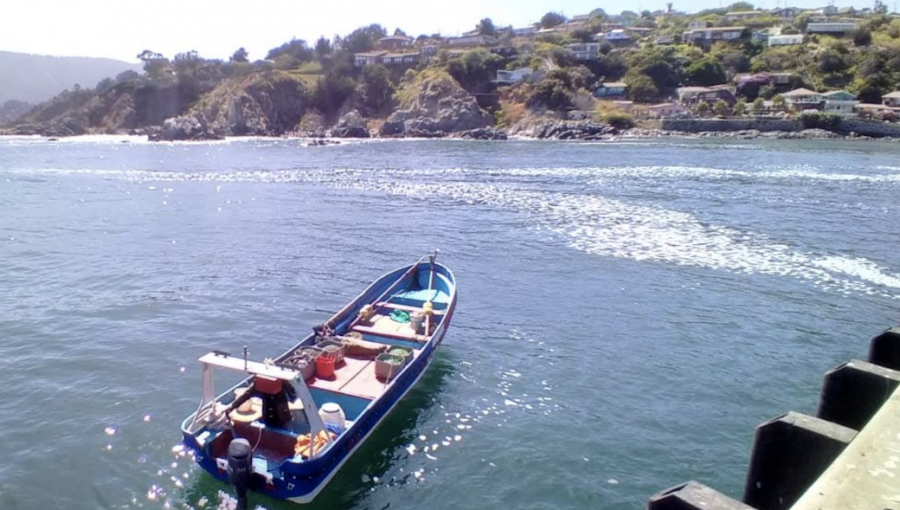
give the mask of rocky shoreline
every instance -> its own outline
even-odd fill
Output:
[[[378,130],[367,129],[365,120],[354,110],[341,118],[332,128],[313,131],[299,131],[278,135],[259,134],[254,136],[277,138],[312,138],[311,146],[337,145],[341,139],[397,139],[414,138],[494,141],[515,140],[604,141],[674,138],[695,139],[770,140],[858,140],[900,142],[900,138],[859,136],[853,133],[844,135],[821,129],[808,129],[797,131],[763,131],[755,130],[690,132],[639,127],[619,129],[604,123],[589,121],[543,120],[521,123],[506,129],[488,126],[469,129],[444,131],[437,123],[425,121],[418,118],[404,120],[402,130],[398,132],[396,127],[382,128]],[[226,135],[210,131],[195,119],[183,117],[169,120],[162,126],[111,133],[90,133],[138,136],[147,136],[149,141],[212,141],[225,139]],[[23,132],[2,131],[0,136],[38,135],[47,138],[74,136],[61,133]]]

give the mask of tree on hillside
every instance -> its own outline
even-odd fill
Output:
[[[685,70],[685,77],[690,85],[707,86],[720,84],[726,81],[725,73],[721,65],[718,60],[712,57],[707,57],[695,61],[688,66]]]
[[[487,51],[483,48],[477,48],[465,52],[462,56],[455,57],[447,61],[446,70],[463,88],[470,92],[485,92],[491,89],[493,76],[496,76],[496,71],[501,68],[502,58]]]
[[[315,54],[320,60],[324,57],[332,52],[333,48],[331,43],[328,39],[324,37],[320,37],[316,42],[314,49]]]
[[[732,73],[741,73],[749,71],[750,67],[750,58],[745,53],[738,51],[728,53],[722,56],[722,63],[723,67]]]
[[[115,80],[118,82],[125,82],[138,80],[140,78],[140,74],[133,70],[126,70],[116,75]]]
[[[872,35],[870,30],[864,27],[859,27],[851,32],[851,37],[855,46],[867,46],[872,44]]]
[[[722,116],[726,116],[729,111],[728,103],[723,100],[718,100],[713,106],[713,111],[715,115]]]
[[[765,110],[765,106],[763,98],[760,97],[755,100],[754,101],[752,107],[754,112],[758,114],[763,112]]]
[[[818,69],[823,73],[833,73],[842,71],[847,68],[847,63],[841,55],[835,51],[831,50],[827,50],[819,54],[818,59]]]
[[[755,10],[755,6],[751,3],[744,1],[739,1],[732,4],[728,7],[728,11],[733,12],[738,12],[751,11]]]
[[[561,80],[554,78],[545,78],[535,85],[528,97],[526,101],[529,107],[534,108],[538,108],[545,107],[552,110],[562,111],[566,111],[572,108],[574,98],[569,89]]]
[[[589,12],[589,18],[603,18],[607,17],[607,15],[604,9],[600,8],[596,8]]]
[[[170,70],[171,66],[169,60],[159,53],[154,52],[150,50],[145,50],[136,57],[144,63],[144,70],[146,74],[150,79],[157,80],[170,75]]]
[[[249,63],[249,54],[245,48],[241,47],[233,53],[234,54],[230,57],[230,61],[236,63]]]
[[[480,21],[476,27],[480,35],[487,36],[495,36],[497,32],[494,24],[490,18],[485,18]]]
[[[407,36],[406,32],[398,27],[397,29],[396,27],[394,33],[393,31],[393,36],[400,36],[405,37]]]
[[[308,46],[305,40],[297,39],[292,40],[277,47],[270,50],[266,55],[266,59],[275,61],[278,67],[287,68],[291,68],[308,61],[312,61],[314,57],[313,52]]]
[[[773,107],[780,109],[784,109],[786,105],[786,101],[784,97],[782,95],[778,94],[773,97],[772,101]]]
[[[566,22],[567,18],[563,15],[559,13],[555,12],[549,12],[541,17],[540,24],[541,28],[552,28],[562,24]]]
[[[369,51],[375,48],[377,41],[387,35],[386,31],[380,24],[373,24],[365,27],[358,28],[349,34],[343,41],[343,49],[350,53],[359,53]]]
[[[373,113],[380,112],[390,105],[394,90],[390,80],[390,73],[388,69],[381,64],[367,66],[363,68],[360,81],[360,96],[363,106]]]
[[[659,90],[652,79],[646,75],[633,72],[631,72],[623,78],[628,86],[628,94],[631,99],[638,102],[651,102],[655,100],[659,97]]]
[[[710,109],[709,104],[705,101],[701,101],[697,104],[696,109],[697,111],[700,116],[704,116],[707,115]]]
[[[746,113],[747,107],[747,103],[743,100],[739,100],[734,106],[733,111],[734,115],[738,116],[742,116]]]

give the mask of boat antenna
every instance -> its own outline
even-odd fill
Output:
[[[244,345],[243,350],[244,367],[244,371],[248,371],[248,349],[246,345]]]
[[[440,249],[435,249],[434,253],[430,258],[430,263],[433,264],[434,264],[437,257],[440,252]]]

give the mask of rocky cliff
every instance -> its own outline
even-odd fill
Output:
[[[32,109],[6,126],[6,131],[13,134],[38,134],[46,136],[70,136],[97,133],[126,133],[139,132],[148,127],[161,125],[166,118],[177,114],[183,109],[185,103],[176,84],[162,85],[135,80],[116,84],[103,92],[75,91],[61,95]]]
[[[414,79],[403,84],[398,92],[400,109],[391,114],[381,127],[380,132],[381,136],[407,136],[438,137],[487,127],[493,124],[491,117],[479,107],[474,97],[468,93],[445,71],[438,69],[429,69],[421,73]]]
[[[308,103],[308,92],[302,81],[287,73],[275,71],[227,80],[203,97],[184,114],[167,119],[160,130],[152,135],[154,139],[176,140],[220,138],[226,136],[278,136],[294,130],[300,122]]]

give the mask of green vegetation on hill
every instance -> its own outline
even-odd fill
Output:
[[[369,25],[330,40],[321,38],[312,46],[296,38],[267,52],[265,60],[253,61],[242,47],[227,62],[203,58],[195,52],[180,53],[171,59],[148,50],[140,54],[144,73],[125,72],[92,88],[75,87],[36,107],[10,125],[14,130],[61,134],[149,129],[172,117],[187,116],[218,134],[282,134],[309,125],[331,124],[355,109],[368,118],[385,119],[395,110],[416,110],[416,97],[468,94],[501,125],[509,126],[529,116],[560,115],[570,111],[599,112],[595,117],[625,126],[632,121],[618,112],[599,106],[593,92],[604,82],[625,81],[629,98],[640,104],[671,100],[678,86],[709,86],[730,82],[740,73],[791,72],[786,85],[752,84],[738,89],[739,106],[717,101],[704,103],[706,112],[727,115],[763,111],[759,98],[779,100],[778,92],[801,86],[820,91],[846,89],[865,102],[879,102],[882,95],[900,87],[900,19],[875,11],[858,18],[858,28],[842,37],[808,34],[801,45],[769,47],[759,33],[771,28],[783,34],[803,33],[814,17],[804,12],[786,24],[767,11],[737,21],[725,14],[731,11],[752,11],[754,6],[741,1],[726,8],[708,10],[692,15],[625,11],[614,18],[599,8],[575,22],[553,11],[542,16],[539,26],[553,31],[518,35],[486,18],[477,22],[474,33],[490,38],[484,47],[453,48],[441,36],[419,36],[410,47],[385,47],[386,52],[417,55],[407,62],[386,61],[360,66],[354,55],[375,50],[388,31],[380,25]],[[711,27],[746,26],[739,39],[698,44],[682,43],[683,33],[696,23]],[[530,69],[534,74],[517,84],[497,84],[497,71]],[[594,42],[597,32],[628,26],[630,39]],[[576,43],[592,43],[579,49]],[[399,28],[393,35],[405,35]]]

